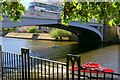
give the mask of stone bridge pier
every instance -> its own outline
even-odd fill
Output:
[[[104,31],[103,36],[103,42],[106,43],[110,42],[115,43],[120,43],[120,24],[119,26],[115,26],[109,27],[111,26],[106,26],[105,25],[104,30],[103,33]]]

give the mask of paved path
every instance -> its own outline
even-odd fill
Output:
[[[17,38],[26,39],[33,39],[33,37],[35,37],[35,40],[55,40],[55,38],[53,38],[47,33],[7,33],[9,34],[5,35],[5,37]],[[63,40],[70,40],[66,37],[63,37],[62,41]],[[37,34],[38,36],[33,36],[33,34]]]
[[[5,37],[20,38],[27,39],[32,39],[34,33],[8,33]],[[49,34],[45,33],[38,33],[37,39],[40,40],[38,39],[43,39],[54,40],[56,38],[52,38]]]

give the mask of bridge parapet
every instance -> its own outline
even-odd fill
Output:
[[[47,19],[45,18],[50,19],[61,19],[61,15],[60,14],[50,13],[46,12],[42,12],[30,11],[26,11],[24,16],[33,16],[39,18],[43,18]]]
[[[20,17],[27,19],[50,19],[57,20],[61,19],[61,15],[59,14],[55,14],[42,12],[28,11],[26,11],[24,15]],[[8,16],[5,14],[3,14],[4,20],[2,21],[8,22],[12,20],[8,19]]]

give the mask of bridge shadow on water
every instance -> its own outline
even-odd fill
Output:
[[[110,43],[83,43],[85,44],[78,42],[80,43],[76,43],[69,45],[61,46],[60,48],[56,49],[49,50],[47,51],[51,51],[54,53],[48,56],[49,60],[50,59],[63,61],[64,62],[67,55],[68,54],[83,55],[81,54],[90,53],[88,52],[92,53],[89,51],[97,51],[95,50],[100,49],[114,45],[116,44]]]
[[[74,54],[79,55],[83,53],[95,50],[103,48],[110,46],[115,45],[115,43],[81,43],[77,44],[72,44],[71,47],[71,54]],[[75,47],[75,48],[74,49],[74,47]]]

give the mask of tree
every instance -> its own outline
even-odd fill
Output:
[[[4,28],[3,31],[12,32],[16,31],[12,28]]]
[[[60,37],[61,40],[62,38],[63,37],[68,37],[72,35],[72,33],[68,31],[60,29],[54,28],[50,33],[50,35],[54,38],[58,39]]]
[[[0,20],[3,20],[2,15],[3,14],[7,14],[10,18],[12,20],[16,21],[20,21],[21,17],[22,14],[23,16],[25,9],[25,8],[20,2],[20,0],[10,0],[8,3],[8,0],[1,0],[0,3]],[[11,1],[11,2],[10,3],[10,1]]]
[[[32,27],[28,29],[27,32],[30,33],[35,33],[37,31],[36,27]]]
[[[101,23],[103,19],[105,23],[105,24],[109,24],[110,26],[117,25],[119,22],[120,24],[120,2],[79,2],[79,0],[73,0],[70,2],[64,2],[64,5],[63,3],[64,8],[62,16],[63,24],[66,24],[71,21],[76,20],[80,20],[80,22],[87,22],[92,18],[98,19],[96,20],[100,23]]]
[[[110,26],[114,25],[118,25],[116,24],[120,23],[120,2],[86,2],[88,1],[84,2],[80,2],[79,0],[71,0],[71,2],[64,2],[63,5],[64,9],[63,7],[63,12],[62,16],[63,24],[66,24],[71,21],[76,20],[80,20],[80,22],[87,22],[92,18],[93,18],[97,19],[100,24],[102,19],[103,21],[104,19],[105,24],[109,24]],[[8,15],[11,19],[12,20],[16,21],[20,21],[20,17],[23,13],[24,15],[25,8],[20,2],[20,0],[13,0],[10,2],[6,2],[9,0],[1,0],[0,3],[0,19],[2,19],[2,15],[3,13],[8,14]],[[106,0],[104,1],[108,1],[110,0]],[[12,2],[13,1],[15,2]]]

